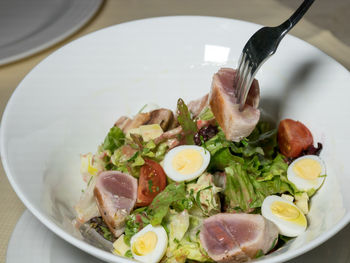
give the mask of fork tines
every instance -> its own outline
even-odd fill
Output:
[[[236,75],[235,80],[236,94],[238,101],[236,102],[240,105],[238,110],[242,111],[244,107],[244,103],[248,94],[250,86],[251,86],[253,80],[252,71],[252,67],[249,58],[245,52],[243,52],[240,57],[239,64]]]

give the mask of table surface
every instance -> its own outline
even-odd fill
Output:
[[[1,117],[8,100],[12,93],[19,83],[32,68],[57,49],[71,41],[84,35],[102,28],[128,21],[150,17],[177,15],[200,15],[224,17],[238,19],[271,26],[276,25],[287,18],[301,1],[279,0],[188,0],[146,0],[142,1],[136,0],[105,0],[97,14],[93,17],[89,23],[71,37],[40,53],[14,63],[6,65],[0,67],[0,113]],[[350,70],[350,37],[348,23],[348,18],[350,14],[350,0],[317,0],[313,5],[305,17],[290,33],[312,44],[339,62]],[[5,262],[6,251],[9,239],[17,221],[25,208],[12,189],[7,179],[1,163],[0,164],[0,262]]]

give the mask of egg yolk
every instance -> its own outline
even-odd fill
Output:
[[[82,173],[86,173],[86,172],[90,174],[91,175],[96,175],[98,171],[98,169],[97,168],[93,166],[93,161],[92,157],[93,157],[91,153],[88,154],[83,156],[82,155],[81,162],[81,169]]]
[[[96,175],[98,171],[98,169],[92,166],[92,158],[90,155],[88,161],[89,162],[88,165],[88,173],[90,173],[92,175]]]
[[[203,158],[199,151],[198,150],[192,149],[184,149],[176,154],[174,157],[172,161],[172,165],[173,169],[180,173],[180,174],[185,175],[191,174],[199,170],[201,167],[203,163]]]
[[[296,175],[304,179],[309,180],[313,180],[318,178],[321,174],[322,168],[321,170],[321,165],[316,160],[310,159],[303,159],[296,162],[293,167],[293,170]]]
[[[142,235],[137,238],[134,242],[132,248],[134,253],[139,256],[143,256],[148,254],[154,250],[156,246],[157,242],[157,236],[154,232],[150,231]]]
[[[286,221],[292,222],[300,225],[304,226],[307,224],[306,219],[303,213],[300,212],[297,208],[292,205],[285,202],[279,201],[274,201],[271,205],[271,210],[274,215]]]

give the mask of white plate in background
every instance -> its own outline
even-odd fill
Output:
[[[7,64],[31,55],[43,50],[57,43],[75,32],[91,19],[100,6],[103,0],[9,0],[0,0],[0,65]]]
[[[6,259],[6,263],[20,263],[24,262],[47,263],[101,263],[103,262],[94,257],[71,245],[67,242],[55,235],[35,218],[27,209],[17,223],[10,240],[7,251]]]

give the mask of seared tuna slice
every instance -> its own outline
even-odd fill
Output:
[[[223,213],[221,214],[217,214],[204,220],[203,223],[200,234],[200,242],[210,257],[217,262],[226,262],[235,263],[248,261],[256,257],[256,256],[260,250],[265,254],[275,245],[278,237],[278,229],[274,224],[258,214],[233,214]]]
[[[105,171],[98,176],[94,190],[94,195],[101,215],[111,231],[116,237],[120,236],[124,232],[125,220],[128,215],[129,215],[135,204],[137,196],[137,179],[130,175],[115,171]]]
[[[250,91],[249,91],[243,111],[239,111],[239,104],[237,103],[236,88],[234,85],[234,79],[236,74],[236,70],[229,68],[221,68],[213,77],[211,91],[209,97],[209,103],[212,111],[217,121],[224,132],[227,140],[238,141],[247,136],[253,131],[260,117],[260,111],[257,109],[260,97],[258,81],[254,79]]]

